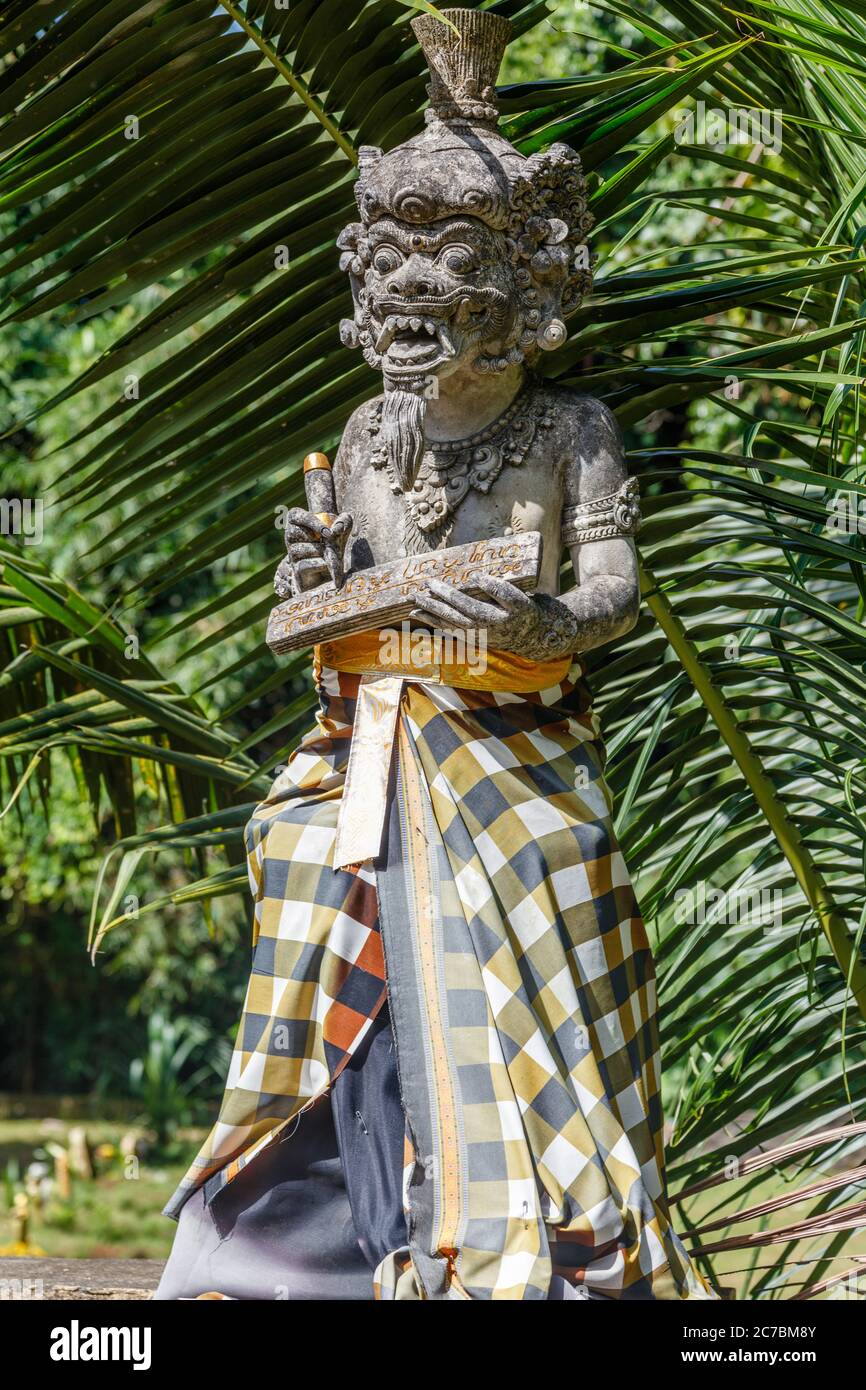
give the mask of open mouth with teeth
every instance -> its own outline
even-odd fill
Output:
[[[445,319],[412,313],[389,313],[382,324],[375,342],[376,351],[387,358],[389,363],[398,367],[417,368],[444,361],[456,355],[456,349],[449,324]]]
[[[375,352],[385,359],[390,371],[428,371],[459,355],[459,351],[467,341],[481,341],[493,331],[499,331],[507,315],[507,296],[493,286],[461,285],[444,295],[417,296],[412,299],[379,299],[370,306]]]
[[[372,308],[375,352],[384,358],[392,372],[428,370],[458,356],[459,345],[468,337],[481,339],[494,323],[503,317],[507,303],[506,296],[493,288],[460,286],[446,294],[405,299],[380,299]]]

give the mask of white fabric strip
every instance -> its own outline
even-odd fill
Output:
[[[362,863],[379,856],[386,816],[389,773],[404,683],[403,676],[363,676],[359,684],[355,719],[342,799],[338,816],[334,856],[334,869]]]

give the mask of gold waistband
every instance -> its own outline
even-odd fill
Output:
[[[358,865],[379,855],[386,818],[389,771],[408,682],[436,683],[457,689],[489,690],[522,694],[545,690],[564,681],[571,667],[571,656],[539,663],[502,650],[480,651],[477,663],[412,660],[424,651],[408,629],[401,629],[397,646],[401,660],[396,661],[378,631],[368,631],[314,647],[314,668],[317,680],[323,668],[360,676],[350,750],[338,817],[333,863],[335,869]]]
[[[379,631],[368,631],[314,646],[314,668],[317,674],[322,667],[351,674],[392,676],[428,681],[454,688],[525,693],[543,690],[562,682],[569,672],[573,658],[568,656],[545,661],[533,661],[510,652],[493,649],[479,652],[477,663],[415,660],[410,634],[409,650],[401,652],[409,661],[390,661]],[[423,652],[423,643],[416,643],[419,653]]]

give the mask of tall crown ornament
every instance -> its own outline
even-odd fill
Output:
[[[411,485],[422,457],[424,399],[430,380],[421,351],[399,364],[388,349],[406,314],[437,334],[446,351],[458,356],[445,308],[460,303],[462,318],[486,311],[472,366],[476,372],[501,372],[513,364],[532,363],[540,352],[560,348],[567,336],[564,320],[591,288],[592,276],[586,237],[593,226],[579,156],[562,142],[526,158],[499,132],[495,82],[513,28],[506,18],[489,12],[454,8],[441,11],[448,24],[431,14],[418,17],[411,23],[431,71],[424,131],[387,153],[372,145],[359,149],[359,176],[355,191],[361,220],[346,227],[338,239],[342,268],[350,273],[355,315],[340,324],[344,345],[360,348],[370,367],[383,373],[385,388],[383,429],[391,459],[391,469],[402,489]],[[419,257],[435,244],[437,228],[464,219],[488,228],[495,255],[509,276],[498,289],[467,288],[422,278],[408,290],[403,269],[389,281],[388,239],[395,243],[393,265],[416,249]]]

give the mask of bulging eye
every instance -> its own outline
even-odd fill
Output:
[[[470,251],[462,247],[449,247],[444,250],[440,259],[443,266],[449,273],[457,275],[466,275],[476,268],[475,258]]]
[[[391,273],[398,269],[402,261],[401,255],[395,248],[388,246],[381,246],[375,252],[372,263],[375,271],[380,275]]]

